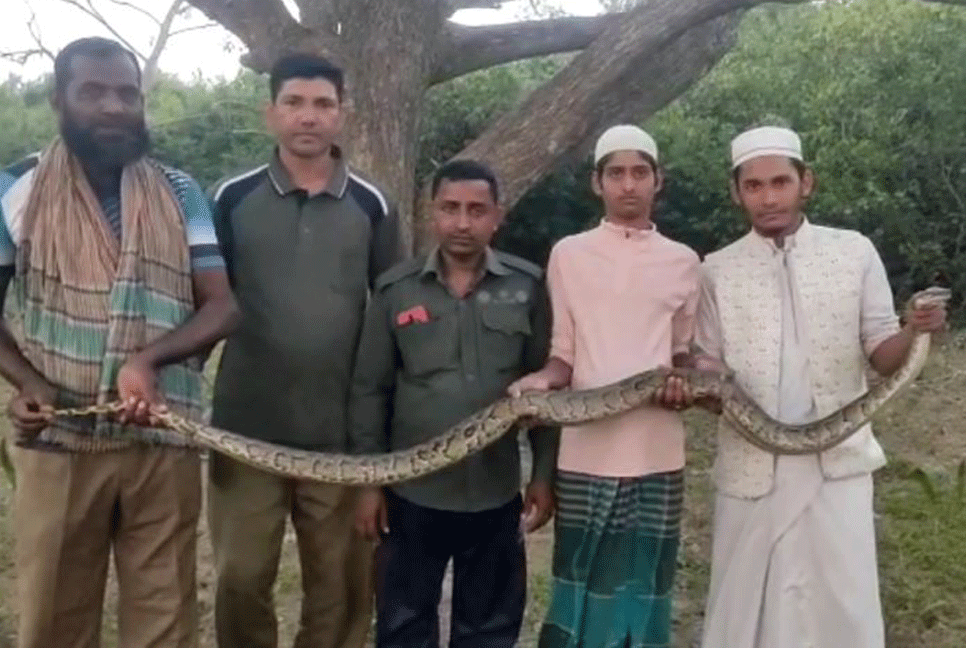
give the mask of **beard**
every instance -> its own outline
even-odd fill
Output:
[[[99,134],[96,126],[86,127],[79,124],[66,115],[61,121],[61,134],[69,150],[85,164],[105,169],[119,169],[145,156],[150,149],[151,141],[143,116],[129,123],[116,125],[117,131],[109,135]]]

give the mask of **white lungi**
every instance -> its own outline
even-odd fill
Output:
[[[717,495],[714,520],[713,569],[706,612],[702,648],[884,648],[884,631],[879,594],[872,502],[872,476],[865,475],[838,480],[824,480],[815,457],[779,457],[774,492],[756,501]]]

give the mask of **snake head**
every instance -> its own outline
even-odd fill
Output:
[[[950,300],[952,293],[950,289],[936,286],[931,286],[914,294],[909,301],[912,308],[920,308],[927,307],[932,305],[937,306],[945,305]]]

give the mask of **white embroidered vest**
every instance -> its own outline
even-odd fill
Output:
[[[872,244],[859,233],[808,224],[798,233],[794,250],[797,284],[808,348],[812,392],[818,416],[827,416],[866,391],[865,358],[860,338],[864,269]],[[720,320],[724,362],[732,369],[739,386],[773,418],[778,411],[781,334],[781,295],[771,250],[753,233],[749,234],[705,259],[705,269],[714,287]],[[714,475],[719,492],[736,497],[755,498],[768,494],[773,489],[776,455],[760,450],[746,441],[720,416]],[[839,478],[871,472],[885,464],[885,454],[873,436],[869,425],[838,446],[820,455],[821,468],[826,478]]]

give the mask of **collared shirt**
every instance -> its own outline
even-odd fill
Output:
[[[553,309],[553,330],[551,354],[572,366],[572,389],[596,388],[658,366],[671,366],[673,354],[689,351],[699,287],[700,269],[698,255],[686,246],[662,236],[656,229],[645,230],[625,228],[603,220],[598,228],[560,240],[552,250],[548,267],[548,286]],[[558,469],[607,477],[633,477],[680,469],[684,464],[684,430],[679,414],[661,408],[645,406],[613,418],[562,429]]]
[[[276,153],[268,164],[224,182],[214,190],[215,223],[242,316],[241,325],[226,341],[214,391],[212,424],[252,437],[296,447],[334,451],[346,449],[346,404],[355,354],[368,294],[374,278],[401,258],[396,213],[381,190],[350,169],[336,149],[333,171],[327,187],[312,197],[295,185]]]
[[[407,448],[433,438],[480,409],[505,396],[505,390],[513,380],[544,365],[549,337],[549,309],[539,267],[505,253],[488,251],[483,276],[465,297],[454,297],[445,284],[437,250],[424,257],[408,261],[387,272],[379,280],[368,311],[353,384],[351,403],[352,450],[361,453],[374,453]],[[511,431],[498,441],[448,469],[392,487],[401,497],[425,507],[456,511],[478,511],[496,508],[513,499],[521,485],[518,437]],[[557,442],[556,432],[542,428],[530,431],[534,480],[550,481]]]
[[[796,272],[800,246],[810,238],[813,232],[811,224],[806,218],[794,234],[786,237],[782,247],[778,247],[772,239],[753,233],[753,239],[772,254],[773,270],[780,286],[780,303],[775,306],[781,309],[781,351],[779,381],[778,420],[787,424],[804,424],[818,419],[810,374],[808,337]],[[899,330],[898,318],[895,312],[892,294],[885,269],[878,254],[871,254],[865,266],[862,285],[862,306],[860,335],[866,355],[870,356],[879,345]],[[695,344],[704,353],[720,359],[723,355],[723,345],[716,293],[709,278],[706,274],[703,278],[696,327]]]

